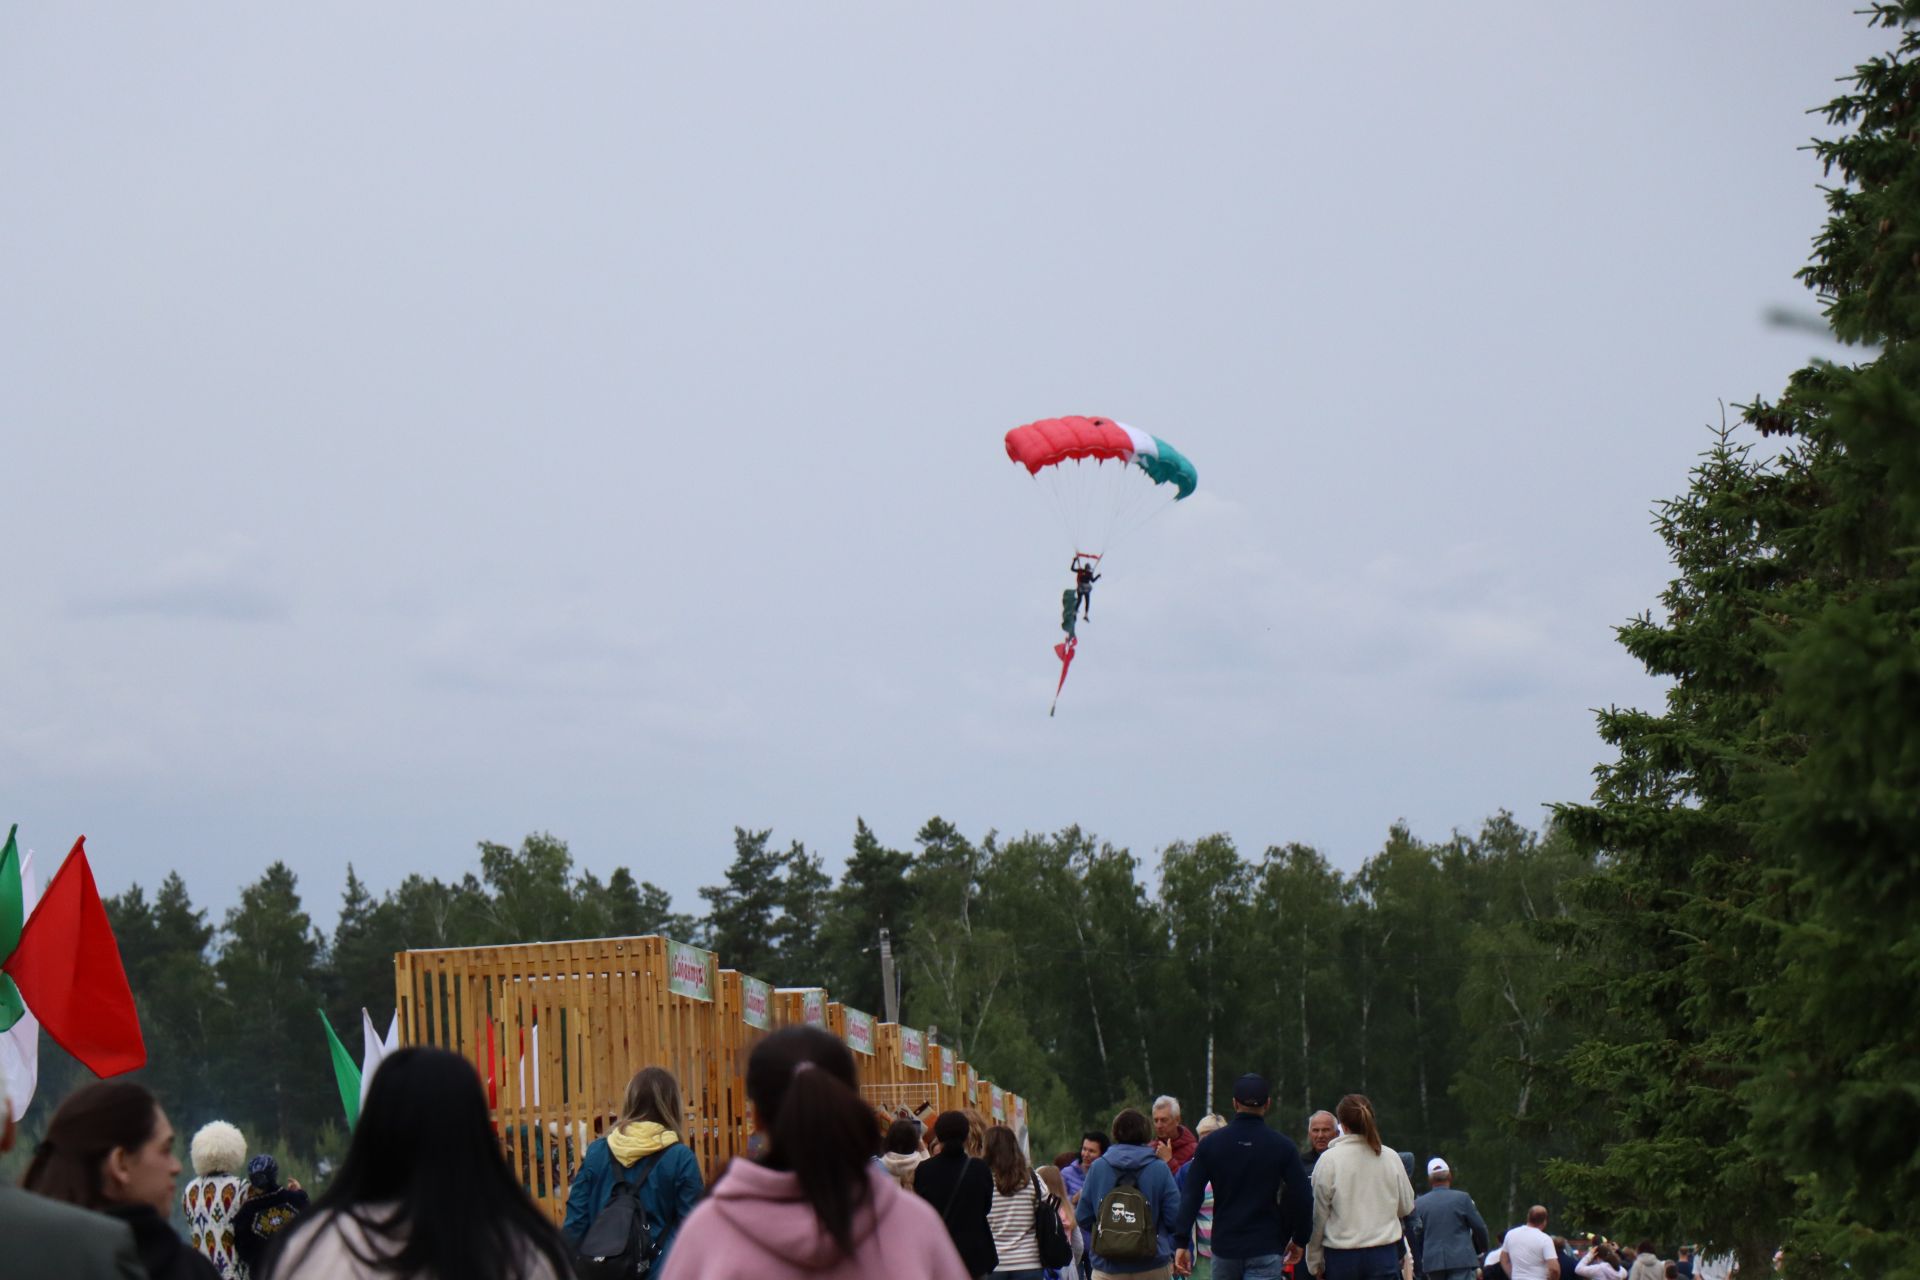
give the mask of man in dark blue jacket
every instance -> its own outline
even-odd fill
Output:
[[[1264,1119],[1270,1107],[1270,1089],[1264,1077],[1248,1073],[1235,1082],[1233,1093],[1234,1118],[1199,1144],[1191,1163],[1180,1211],[1172,1229],[1177,1240],[1188,1242],[1209,1183],[1214,1191],[1212,1246],[1214,1280],[1279,1280],[1284,1266],[1310,1238],[1312,1227],[1312,1187],[1294,1142],[1269,1128]],[[1191,1268],[1190,1250],[1181,1248],[1175,1258],[1175,1275],[1187,1275]]]

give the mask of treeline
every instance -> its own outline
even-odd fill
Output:
[[[480,847],[480,870],[452,883],[415,875],[376,900],[351,868],[331,937],[314,929],[291,871],[277,862],[246,887],[217,930],[173,874],[150,896],[138,886],[108,901],[151,1048],[146,1077],[185,1128],[222,1116],[307,1169],[344,1145],[318,1009],[323,1007],[352,1046],[364,1005],[381,1025],[393,1006],[392,953],[403,949],[655,932],[712,946],[726,963],[781,985],[823,985],[852,1006],[883,1011],[878,935],[891,932],[905,1016],[1029,1097],[1038,1145],[1064,1149],[1121,1105],[1172,1092],[1196,1121],[1209,1100],[1224,1110],[1233,1077],[1257,1069],[1275,1081],[1282,1126],[1303,1133],[1305,1114],[1359,1088],[1375,1097],[1394,1143],[1420,1153],[1445,1152],[1497,1213],[1542,1195],[1539,1162],[1557,1148],[1534,1103],[1538,1066],[1577,1030],[1548,1019],[1546,997],[1561,959],[1536,926],[1566,913],[1568,883],[1592,867],[1564,838],[1540,838],[1502,813],[1476,833],[1429,844],[1399,826],[1356,874],[1342,874],[1317,852],[1296,843],[1244,856],[1224,834],[1167,847],[1151,865],[1074,827],[1052,835],[970,837],[934,817],[904,850],[888,847],[860,822],[837,882],[804,844],[774,844],[769,832],[738,830],[723,878],[703,891],[700,916],[675,913],[669,894],[619,868],[604,881],[577,868],[565,842],[548,835]],[[71,1085],[73,1068],[43,1040],[47,1097]]]

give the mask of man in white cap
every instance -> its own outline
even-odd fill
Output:
[[[135,1249],[130,1228],[118,1220],[28,1192],[8,1183],[0,1183],[0,1243],[4,1243],[7,1280],[147,1280]],[[12,1149],[17,1133],[4,1073],[0,1073],[0,1154]]]
[[[1452,1187],[1452,1171],[1445,1160],[1435,1155],[1426,1165],[1431,1190],[1417,1198],[1408,1222],[1408,1240],[1416,1273],[1432,1280],[1470,1280],[1489,1244],[1489,1230],[1469,1195]]]

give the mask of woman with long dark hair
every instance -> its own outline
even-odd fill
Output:
[[[374,1075],[344,1162],[311,1212],[294,1227],[268,1265],[273,1280],[379,1280],[390,1277],[430,1277],[434,1280],[564,1280],[570,1269],[563,1241],[510,1172],[491,1124],[485,1096],[476,1069],[461,1056],[435,1048],[406,1048],[385,1059]]]
[[[651,1065],[635,1074],[628,1085],[621,1113],[609,1133],[590,1144],[570,1187],[562,1232],[576,1248],[609,1201],[616,1181],[634,1182],[638,1187],[637,1198],[647,1213],[650,1234],[657,1247],[655,1267],[662,1265],[679,1228],[702,1194],[703,1182],[697,1159],[679,1138],[684,1125],[681,1092],[676,1078],[663,1068]]]
[[[771,1034],[756,1047],[747,1062],[746,1087],[765,1152],[755,1160],[736,1159],[685,1223],[661,1280],[784,1280],[855,1280],[895,1276],[929,1280],[968,1280],[936,1212],[900,1187],[875,1159],[879,1145],[872,1110],[860,1095],[851,1052],[838,1038],[814,1027],[790,1027]]]
[[[56,1111],[43,1141],[39,1144],[21,1183],[26,1190],[112,1216],[129,1224],[142,1265],[151,1280],[220,1280],[215,1266],[180,1239],[167,1220],[174,1206],[174,1185],[182,1166],[175,1149],[176,1135],[164,1111],[149,1090],[131,1081],[109,1080],[86,1085],[69,1095]]]
[[[1326,1280],[1400,1280],[1402,1221],[1412,1210],[1415,1198],[1405,1166],[1397,1152],[1383,1145],[1372,1104],[1363,1094],[1348,1094],[1337,1106],[1334,1114],[1345,1132],[1335,1138],[1314,1166],[1312,1181],[1315,1211],[1313,1232],[1306,1255],[1310,1272]]]

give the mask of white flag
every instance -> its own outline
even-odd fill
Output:
[[[11,1100],[13,1114],[16,1120],[24,1116],[37,1086],[39,1024],[30,1010],[0,1037],[0,1076],[4,1076],[6,1096]],[[38,898],[33,852],[29,849],[22,856],[20,869],[23,900],[23,919],[31,916]]]
[[[375,1072],[385,1057],[398,1050],[398,1016],[396,1012],[384,1039],[377,1036],[369,1012],[363,1006],[363,1057],[361,1079],[361,1103],[363,1108]]]
[[[541,1103],[539,1072],[540,1052],[539,1027],[536,1021],[529,1032],[524,1027],[521,1031],[521,1053],[519,1067],[520,1094],[523,1105],[529,1101],[536,1107]],[[527,1042],[530,1035],[533,1067],[530,1099],[528,1094],[529,1080]]]

